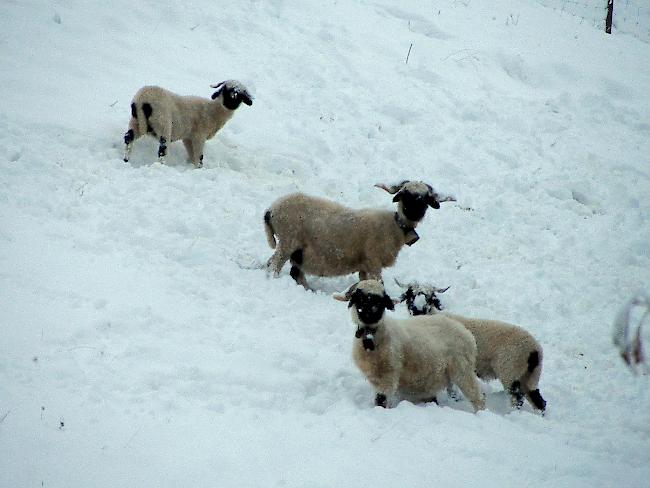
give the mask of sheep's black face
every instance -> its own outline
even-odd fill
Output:
[[[237,109],[242,102],[249,106],[252,105],[252,101],[246,92],[242,90],[236,86],[230,87],[226,86],[223,90],[223,105],[227,108],[231,110]]]
[[[402,210],[405,217],[410,220],[416,222],[420,221],[425,215],[429,203],[427,194],[417,193],[412,193],[408,191],[401,191],[394,197],[394,201],[401,201],[402,205]]]
[[[371,293],[363,293],[362,290],[356,290],[353,294],[349,302],[348,307],[355,307],[359,319],[365,324],[376,324],[382,317],[386,308],[393,310],[394,306],[392,300],[386,294],[382,295]]]
[[[210,85],[217,90],[212,95],[213,101],[222,94],[222,104],[228,109],[233,110],[237,109],[242,102],[249,106],[252,105],[252,98],[249,92],[241,83],[236,80],[227,80],[229,81],[224,81],[216,85]]]
[[[407,308],[410,314],[414,316],[421,315],[429,315],[441,310],[443,309],[440,301],[433,290],[425,291],[420,290],[414,291],[412,287],[409,287],[407,291],[402,295],[401,300],[406,302]]]

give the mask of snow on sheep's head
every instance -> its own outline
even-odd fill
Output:
[[[405,180],[397,184],[388,186],[383,184],[376,184],[375,186],[384,190],[393,195],[394,193],[393,202],[399,203],[399,210],[402,216],[410,221],[417,222],[421,220],[424,216],[428,206],[439,210],[441,202],[451,201],[455,201],[455,198],[451,196],[441,196],[429,185],[420,181],[411,181]]]
[[[236,80],[226,80],[214,85],[210,85],[217,90],[211,95],[213,100],[222,95],[222,102],[225,107],[231,110],[237,109],[242,102],[251,107],[253,98],[245,86],[240,82]]]
[[[450,288],[439,288],[429,285],[423,285],[416,283],[410,283],[407,285],[403,285],[396,280],[396,283],[402,288],[406,288],[406,290],[401,296],[399,302],[406,302],[407,308],[410,314],[414,316],[421,315],[431,315],[443,309],[437,293],[443,293]]]

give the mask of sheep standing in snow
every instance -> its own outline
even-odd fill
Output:
[[[136,93],[131,104],[131,117],[127,131],[124,137],[125,147],[124,162],[128,161],[133,141],[146,134],[158,138],[159,142],[158,156],[159,162],[163,163],[167,150],[167,144],[178,140],[182,140],[190,159],[196,167],[203,167],[203,150],[205,142],[216,134],[232,116],[241,103],[252,105],[252,97],[244,86],[236,80],[229,80],[211,86],[217,90],[212,94],[212,100],[194,96],[181,96],[157,86],[145,86]]]
[[[434,287],[413,283],[408,285],[407,291],[401,296],[401,301],[405,301],[410,314],[415,316],[422,315],[448,317],[463,324],[474,336],[477,348],[476,372],[479,378],[486,380],[497,379],[501,382],[504,388],[511,396],[513,405],[519,408],[523,405],[524,395],[534,408],[544,411],[547,404],[539,392],[538,385],[542,369],[543,352],[541,346],[530,333],[518,326],[499,321],[470,318],[448,313],[440,313],[434,308],[427,308],[426,304],[436,299],[435,292],[443,292],[447,289],[438,289]]]
[[[393,201],[398,203],[397,211],[371,209],[353,210],[326,199],[312,197],[298,192],[285,196],[273,203],[264,216],[265,230],[269,246],[276,250],[268,262],[268,267],[277,278],[283,265],[290,259],[292,265],[290,275],[300,284],[307,288],[305,273],[321,276],[337,276],[358,272],[360,280],[371,278],[379,279],[383,268],[393,265],[401,248],[406,244],[410,246],[420,238],[414,230],[425,214],[428,206],[438,209],[441,202],[455,200],[451,197],[440,198],[429,185],[421,182],[404,181],[394,186],[374,185],[394,195]],[[280,239],[276,244],[275,235]]]
[[[366,280],[353,285],[341,295],[334,295],[336,299],[349,302],[352,318],[357,327],[353,349],[353,360],[376,390],[375,405],[386,407],[390,398],[396,395],[414,401],[435,401],[436,393],[452,384],[457,385],[476,410],[484,409],[485,401],[474,372],[476,364],[476,344],[474,338],[461,323],[442,315],[416,317],[404,320],[397,320],[385,315],[386,309],[393,310],[393,300],[387,295],[381,282],[374,280]]]
[[[640,291],[628,301],[621,309],[617,315],[614,325],[613,341],[620,353],[623,360],[633,372],[648,372],[650,369],[646,363],[643,342],[643,323],[650,314],[650,296]]]

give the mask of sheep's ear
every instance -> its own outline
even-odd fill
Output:
[[[437,199],[437,195],[434,193],[429,193],[427,199],[427,201],[428,205],[435,209],[439,209],[440,208],[440,204]]]
[[[212,95],[211,97],[213,100],[217,98],[222,92],[224,87],[225,87],[226,83],[227,82],[223,81],[215,85],[209,85],[213,88],[216,88],[216,90]]]
[[[359,297],[361,293],[359,290],[355,290],[354,293],[352,293],[349,299],[348,308],[350,308],[358,302],[358,297]]]
[[[390,310],[394,310],[394,304],[393,299],[391,299],[385,292],[384,297],[384,304],[386,308]]]
[[[248,94],[249,93],[245,91],[240,93],[243,103],[244,103],[249,106],[253,105],[252,104],[252,97]]]

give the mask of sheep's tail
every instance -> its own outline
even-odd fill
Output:
[[[522,383],[525,387],[526,394],[528,399],[534,407],[542,411],[544,411],[546,407],[546,402],[542,396],[538,388],[539,379],[541,374],[542,364],[542,354],[541,350],[534,350],[529,354],[528,361],[528,366],[527,371]]]
[[[266,235],[269,246],[274,250],[276,246],[275,234],[271,223],[271,210],[266,210],[264,217],[264,222]]]
[[[150,124],[149,119],[153,112],[152,105],[147,102],[142,103],[138,106],[135,101],[131,103],[131,113],[132,117],[137,121],[139,134],[142,135],[153,132],[153,129]]]

